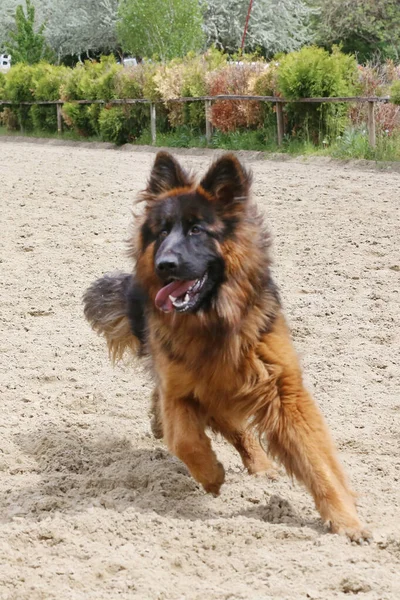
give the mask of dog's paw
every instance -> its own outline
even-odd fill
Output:
[[[266,477],[271,480],[274,481],[278,479],[280,474],[278,465],[267,457],[266,456],[259,460],[248,467],[249,474],[259,477]]]
[[[257,477],[265,477],[272,481],[274,481],[278,480],[280,474],[278,466],[274,463],[272,463],[268,466],[269,467],[262,470],[252,473],[250,473]]]
[[[336,526],[331,523],[331,532],[348,537],[350,541],[354,542],[360,545],[367,544],[371,543],[373,539],[372,533],[367,529],[360,525],[342,526],[344,525]]]
[[[225,470],[222,464],[218,462],[217,464],[216,475],[215,479],[212,481],[203,483],[203,487],[206,492],[211,494],[215,497],[219,495],[221,487],[225,480]]]

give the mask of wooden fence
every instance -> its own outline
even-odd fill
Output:
[[[171,99],[166,103],[205,102],[206,132],[207,144],[211,141],[213,129],[211,118],[211,107],[213,101],[224,100],[257,101],[274,103],[276,108],[277,128],[277,137],[278,145],[282,145],[285,132],[284,130],[283,107],[286,103],[364,103],[368,103],[367,123],[370,147],[376,147],[375,104],[379,102],[390,102],[390,97],[330,97],[302,98],[289,101],[283,97],[269,96],[227,95],[218,95],[215,96],[186,97]],[[145,99],[115,99],[110,101],[98,100],[75,100],[74,103],[80,105],[94,104],[113,105],[130,105],[138,103],[150,104],[151,133],[152,143],[156,144],[156,104],[164,101],[152,101]],[[62,133],[63,126],[62,107],[65,102],[60,100],[54,101],[42,101],[22,102],[18,103],[9,101],[0,100],[0,105],[24,106],[39,105],[57,105],[57,125],[58,133]]]

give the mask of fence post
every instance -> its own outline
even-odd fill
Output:
[[[63,130],[62,110],[61,109],[62,105],[59,103],[58,102],[56,106],[57,110],[57,130],[58,134],[61,134]]]
[[[62,119],[61,104],[57,104],[57,132],[58,134],[62,133]]]
[[[213,130],[213,128],[211,120],[211,100],[205,100],[205,107],[206,129],[206,139],[208,145],[211,141]]]
[[[156,141],[156,108],[155,103],[150,103],[150,108],[151,128],[151,135],[152,145],[155,145]]]
[[[375,113],[374,108],[375,102],[373,101],[368,101],[368,127],[369,139],[369,143],[372,148],[376,148],[376,138],[375,117]]]
[[[277,137],[278,145],[281,146],[283,142],[284,132],[283,108],[283,104],[281,102],[277,102],[276,105],[277,127]]]

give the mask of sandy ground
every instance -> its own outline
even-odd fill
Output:
[[[399,430],[399,293],[400,265],[399,174],[321,161],[261,161],[246,157],[255,174],[254,195],[266,213],[274,236],[275,273],[306,373],[306,379],[327,418],[354,486],[360,493],[360,514],[376,536],[372,545],[357,546],[340,537],[326,533],[309,495],[283,473],[277,483],[246,475],[234,450],[221,440],[215,440],[217,452],[227,468],[227,480],[219,498],[208,497],[190,477],[184,465],[168,454],[162,442],[152,439],[147,413],[151,384],[141,365],[110,367],[103,341],[95,336],[82,317],[81,295],[88,284],[102,272],[130,268],[124,253],[133,198],[146,181],[153,153],[2,141],[0,183],[1,214],[0,261],[1,274],[0,553],[0,600],[77,599],[210,599],[337,599],[358,595],[365,600],[400,599]],[[213,156],[212,152],[182,156],[185,166],[203,171]]]

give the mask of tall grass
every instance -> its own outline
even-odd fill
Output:
[[[285,137],[282,145],[278,147],[275,129],[247,130],[223,133],[219,131],[214,131],[210,144],[207,144],[206,136],[201,130],[191,128],[187,126],[182,126],[165,133],[157,133],[156,147],[185,148],[210,148],[234,151],[246,150],[251,151],[259,151],[269,154],[281,153],[296,156],[329,156],[339,159],[363,159],[379,161],[400,161],[400,134],[378,135],[375,149],[370,147],[366,129],[360,128],[349,128],[340,136],[330,143],[315,144],[307,138],[300,139]],[[4,127],[0,127],[0,136],[23,136],[82,141],[82,137],[72,130],[65,131],[61,135],[47,131],[11,132]],[[145,130],[134,142],[135,145],[151,145],[151,130]],[[83,140],[97,142],[101,141],[100,136],[92,136]]]

